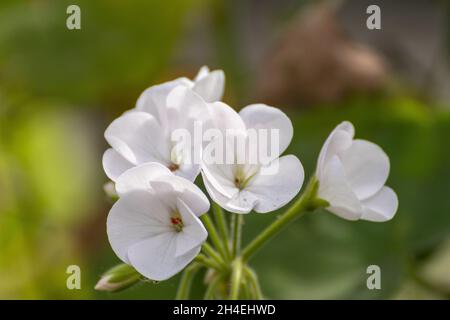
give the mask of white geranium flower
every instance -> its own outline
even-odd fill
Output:
[[[192,145],[189,153],[184,153],[185,146],[175,146],[171,139],[172,131],[185,128],[192,133],[195,121],[207,121],[209,117],[208,107],[205,102],[216,102],[223,96],[225,76],[222,70],[215,70],[210,72],[208,67],[203,66],[193,81],[186,78],[180,78],[158,85],[153,86],[145,90],[137,100],[136,107],[114,121],[105,132],[106,139],[112,147],[105,152],[103,158],[103,166],[107,175],[111,180],[115,181],[121,173],[130,168],[139,164],[151,161],[158,162],[168,167],[176,174],[193,181],[199,173],[200,165],[194,163],[195,153],[199,157],[199,150]],[[190,153],[190,159],[184,158]]]
[[[335,128],[326,141],[319,155],[316,173],[319,184],[318,197],[329,202],[328,210],[345,219],[356,220],[360,219],[380,222],[392,219],[398,209],[398,201],[397,196],[391,188],[384,186],[388,177],[390,165],[388,157],[378,145],[364,140],[354,139],[354,126],[349,122],[343,122]]]
[[[194,158],[200,158],[201,149],[195,147],[193,143],[186,146],[179,142],[172,140],[172,134],[175,130],[186,129],[192,136],[195,122],[206,122],[210,120],[208,105],[200,96],[186,86],[181,85],[172,89],[167,95],[154,93],[151,97],[154,104],[153,109],[149,108],[145,112],[138,109],[127,112],[112,122],[105,132],[105,138],[112,147],[105,152],[103,158],[103,167],[108,177],[114,181],[126,170],[142,163],[151,162],[161,163],[177,175],[181,176],[193,182],[200,171],[200,164],[195,162]]]
[[[214,115],[216,122],[216,127],[227,133],[226,128],[233,128],[235,134],[227,134],[224,140],[225,147],[236,137],[241,138],[246,146],[245,150],[238,148],[227,149],[225,157],[233,159],[231,163],[226,161],[218,162],[213,162],[209,159],[205,159],[207,153],[205,149],[202,166],[202,175],[205,186],[211,198],[226,210],[236,213],[247,213],[253,210],[260,213],[266,213],[277,209],[288,203],[300,190],[304,179],[303,167],[297,157],[289,155],[278,158],[288,146],[293,136],[293,127],[288,117],[278,109],[262,104],[256,104],[245,107],[238,115],[235,111],[234,115],[227,109],[223,108]],[[257,141],[250,139],[250,129],[257,133],[261,128],[269,131],[273,129],[278,130],[279,146],[276,154],[272,154],[270,159],[264,163],[257,155],[258,161],[250,161],[255,158],[255,150],[270,149],[271,140],[258,139]],[[223,110],[227,110],[226,114],[221,114]]]
[[[207,239],[207,232],[198,217],[209,210],[209,203],[206,197],[199,188],[189,181],[173,174],[165,167],[157,163],[147,163],[128,170],[119,177],[116,182],[116,188],[120,198],[113,206],[108,216],[107,223],[107,232],[110,243],[114,251],[121,260],[130,265],[147,278],[158,281],[167,279],[182,270],[199,253],[202,243]]]
[[[163,123],[165,122],[166,113],[164,100],[175,87],[182,85],[191,89],[203,98],[207,102],[213,102],[220,101],[223,95],[225,82],[225,76],[223,70],[215,70],[210,72],[209,68],[207,66],[203,66],[199,71],[197,75],[193,80],[183,77],[157,85],[152,86],[145,90],[140,96],[137,101],[136,110],[147,112],[153,115]]]

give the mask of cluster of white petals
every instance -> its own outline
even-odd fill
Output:
[[[231,163],[210,163],[210,161],[204,161],[202,168],[203,181],[208,192],[212,199],[226,210],[236,213],[248,213],[253,210],[259,213],[266,213],[277,209],[285,205],[300,191],[304,178],[303,168],[298,158],[292,155],[280,156],[289,145],[293,136],[293,128],[290,120],[283,112],[276,108],[261,104],[254,104],[244,108],[233,118],[228,120],[233,124],[225,127],[233,127],[236,135],[228,135],[225,144],[233,140],[236,145],[239,138],[246,148],[227,148],[228,156],[236,160]],[[251,129],[260,130],[276,130],[278,134],[278,145],[277,152],[271,155],[270,160],[264,163],[256,157],[255,161],[251,161],[252,155],[260,150],[270,150],[271,139],[258,139],[249,143],[249,133]]]
[[[189,181],[172,173],[165,167],[157,163],[146,163],[127,170],[116,180],[116,188],[119,198],[110,211],[107,221],[107,231],[109,240],[114,251],[121,260],[133,266],[139,273],[152,280],[164,280],[179,272],[199,253],[202,243],[207,239],[207,232],[198,217],[209,210],[209,201],[200,189]]]
[[[208,234],[198,217],[209,210],[210,205],[207,197],[193,182],[200,172],[206,189],[211,199],[228,211],[240,214],[252,212],[267,213],[284,206],[298,194],[304,181],[304,171],[300,160],[295,155],[283,155],[293,137],[293,127],[289,118],[279,109],[262,104],[249,105],[238,113],[220,100],[223,94],[225,78],[222,70],[211,71],[203,66],[194,80],[181,78],[148,88],[139,97],[135,107],[114,120],[105,131],[105,138],[111,147],[103,155],[103,166],[107,175],[115,184],[115,190],[119,198],[110,211],[107,221],[107,232],[110,243],[117,256],[147,278],[154,280],[165,280],[182,270],[197,256]],[[354,129],[350,123],[344,121],[331,133],[320,152],[315,176],[319,184],[317,196],[329,202],[328,210],[345,219],[354,220],[386,221],[394,217],[398,204],[396,194],[385,185],[389,171],[389,159],[379,146],[367,141],[353,139]],[[198,122],[206,129],[213,129],[222,134],[198,145],[185,145],[173,139],[174,131],[182,129],[193,135]],[[211,161],[210,147],[220,141],[229,161]],[[258,135],[251,135],[256,131],[269,132],[265,139]],[[243,149],[236,146],[236,140],[242,141]],[[261,150],[272,151],[262,157]],[[267,137],[275,131],[275,136]],[[199,163],[192,160],[198,157]]]
[[[185,129],[192,133],[195,122],[211,122],[208,103],[221,99],[224,88],[224,76],[223,71],[217,70],[210,72],[207,67],[202,67],[194,81],[184,78],[180,78],[158,85],[153,86],[145,90],[138,99],[135,108],[127,112],[112,122],[105,132],[105,138],[112,147],[105,152],[103,158],[103,167],[108,177],[114,181],[126,170],[143,163],[150,162],[160,163],[169,168],[177,175],[184,177],[192,182],[200,172],[200,164],[194,162],[191,158],[187,159],[183,158],[184,153],[173,154],[173,150],[177,149],[171,137],[174,130]],[[196,151],[193,145],[190,155],[194,156]]]
[[[390,165],[389,158],[379,146],[367,140],[353,139],[355,131],[353,125],[349,122],[343,122],[336,127],[327,139],[319,155],[316,173],[319,184],[318,197],[328,201],[330,206],[326,209],[345,219],[352,220],[361,219],[371,221],[380,222],[392,219],[398,209],[398,200],[396,194],[391,188],[384,186],[389,174]]]

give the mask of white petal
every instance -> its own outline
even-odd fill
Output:
[[[373,195],[379,191],[385,183],[389,174],[389,158],[381,148],[377,145],[368,141],[362,140],[354,140],[350,147],[344,151],[340,153],[339,157],[344,167],[348,182],[350,185],[353,191],[360,200],[365,199]]]
[[[194,248],[182,255],[176,257],[177,237],[177,232],[161,234],[153,238],[149,238],[134,245],[128,250],[128,257],[132,266],[140,273],[150,279],[158,281],[166,280],[179,272],[189,264],[198,254],[202,246],[199,246]]]
[[[304,180],[304,171],[301,163],[298,158],[292,155],[287,155],[273,161],[267,169],[272,174],[266,174],[261,170],[255,177],[251,179],[245,190],[255,195],[257,199],[254,209],[256,212],[263,213],[273,211],[285,205],[297,195],[300,190]]]
[[[262,104],[253,104],[242,109],[239,113],[246,125],[247,129],[266,129],[270,130],[274,129],[279,131],[279,152],[274,156],[277,157],[284,152],[291,142],[293,135],[293,126],[288,116],[279,109]],[[271,136],[270,131],[267,137]],[[269,145],[267,150],[270,150]]]
[[[195,78],[194,79],[195,82],[200,80],[207,76],[210,72],[210,70],[208,66],[204,65],[199,70]]]
[[[116,182],[116,190],[119,195],[121,195],[131,191],[138,190],[150,190],[150,182],[156,179],[161,176],[173,176],[169,169],[161,164],[152,162],[153,163],[146,163],[132,168],[120,175]]]
[[[231,199],[236,192],[237,188],[235,187],[233,165],[219,164],[214,164],[208,165],[204,163],[202,167],[202,176],[204,181],[207,180],[208,184],[218,193],[227,198]]]
[[[215,128],[221,131],[224,136],[228,130],[235,130],[236,132],[240,132],[245,133],[246,129],[246,125],[238,113],[232,108],[226,104],[222,102],[216,102],[208,104],[209,112],[210,113],[212,122],[211,127]]]
[[[173,230],[170,224],[170,210],[155,196],[144,191],[135,191],[124,195],[115,203],[111,209],[107,219],[107,232],[110,243],[114,251],[120,259],[127,263],[130,262],[127,256],[127,252],[129,247],[145,239],[151,238],[163,233]]]
[[[216,70],[207,74],[197,75],[193,89],[197,93],[207,102],[211,102],[220,101],[223,95],[225,82],[225,76],[223,70]]]
[[[207,238],[208,234],[205,228],[199,219],[183,201],[179,199],[177,202],[177,207],[181,216],[184,225],[181,231],[180,231],[176,240],[177,241],[176,250],[176,256],[180,256],[186,253],[196,247],[201,245]]]
[[[190,209],[195,215],[199,216],[203,214],[209,210],[210,205],[208,199],[202,191],[193,183],[183,178],[177,176],[171,175],[165,175],[163,176],[155,177],[150,183],[152,189],[156,193],[161,193],[161,190],[165,190],[169,189],[174,193],[173,197],[177,198],[183,201]]]
[[[318,158],[316,176],[320,180],[324,169],[328,161],[334,156],[351,146],[352,141],[354,134],[354,127],[350,122],[344,121],[335,128],[330,134],[324,144],[321,150]]]
[[[103,155],[102,162],[104,170],[106,174],[112,181],[116,181],[119,176],[129,168],[133,167],[133,164],[128,161],[112,148],[108,148]]]
[[[163,135],[163,131],[154,117],[147,113],[143,112],[131,112],[125,114],[113,121],[105,131],[105,137],[109,144],[120,154],[131,163],[136,164],[152,161],[165,163],[170,155],[169,151],[168,138]]]
[[[170,130],[173,130],[187,127],[187,122],[190,127],[192,122],[193,121],[204,121],[209,120],[209,113],[207,104],[202,98],[202,97],[186,86],[178,86],[172,90],[167,97],[167,108],[173,109],[169,111],[171,116],[168,120]],[[178,115],[178,119],[174,119],[176,113]]]
[[[383,222],[392,219],[396,212],[398,208],[398,199],[396,193],[390,188],[385,186],[377,193],[371,197],[363,201],[364,211],[363,215],[360,219],[377,222]]]
[[[214,202],[216,202],[221,207],[228,211],[236,213],[247,213],[251,211],[257,198],[254,195],[247,192],[239,192],[239,189],[234,186],[235,185],[220,190],[216,188],[217,184],[212,184],[210,179],[208,179],[204,171],[202,171],[203,182],[208,193]]]
[[[319,181],[318,197],[322,198],[330,203],[330,206],[326,209],[345,219],[350,220],[358,220],[362,214],[362,206],[356,196],[351,189],[346,179],[343,165],[342,164],[337,156],[333,156],[327,163],[323,171],[322,177]]]
[[[167,124],[167,115],[166,102],[168,94],[176,87],[180,85],[193,86],[193,82],[186,78],[179,78],[172,81],[165,82],[165,83],[153,86],[150,87],[143,92],[138,99],[136,105],[136,110],[146,112],[154,116],[164,128]]]
[[[199,175],[201,167],[199,164],[181,164],[178,169],[173,172],[175,174],[192,182],[194,182],[197,176]]]

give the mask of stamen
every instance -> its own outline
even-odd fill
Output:
[[[182,231],[182,230],[184,226],[182,219],[179,213],[177,212],[175,213],[174,213],[170,219],[170,221],[175,230],[178,232]]]
[[[179,165],[174,163],[171,163],[168,167],[169,170],[173,172],[179,169]]]

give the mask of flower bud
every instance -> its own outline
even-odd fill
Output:
[[[125,289],[137,283],[141,279],[141,275],[132,267],[126,264],[119,264],[109,270],[103,274],[101,278],[95,286],[95,290],[113,292],[117,292]]]
[[[118,195],[115,188],[115,184],[113,182],[109,181],[103,185],[103,188],[105,193],[108,197],[110,199],[113,201],[115,201],[118,199]]]

